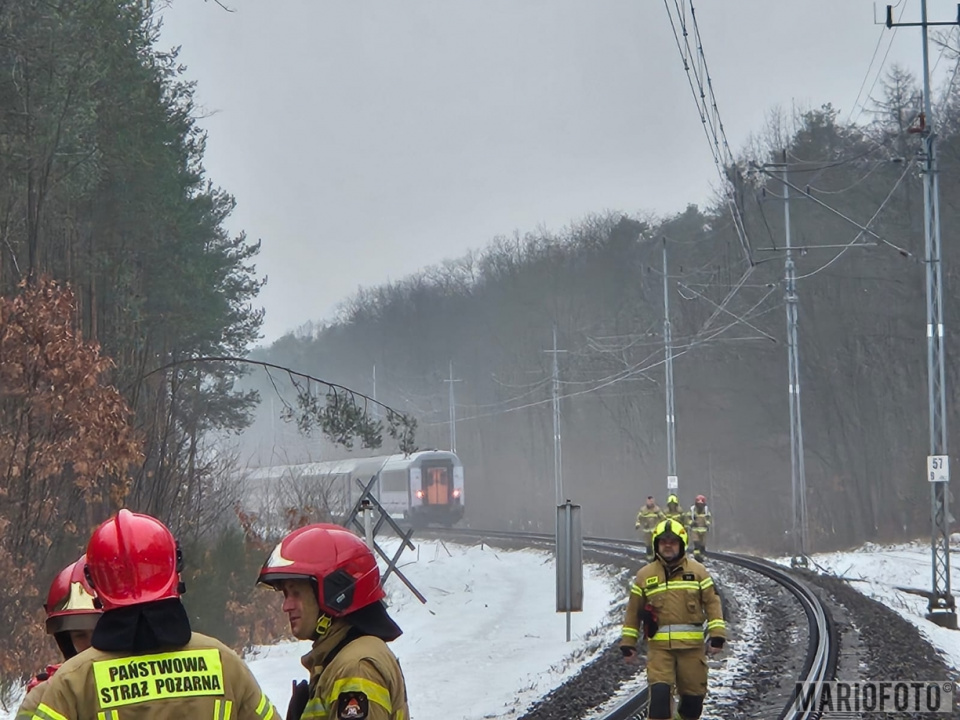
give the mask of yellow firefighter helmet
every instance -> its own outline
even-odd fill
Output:
[[[682,524],[674,520],[667,519],[659,523],[654,530],[652,534],[652,543],[654,548],[657,548],[658,542],[661,537],[668,537],[672,536],[678,538],[681,545],[681,552],[685,551],[688,541],[688,535],[686,530]]]

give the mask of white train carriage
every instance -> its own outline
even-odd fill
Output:
[[[378,478],[370,490],[391,516],[404,519],[415,525],[439,524],[451,526],[462,518],[464,513],[464,472],[460,459],[452,452],[431,450],[417,452],[410,455],[395,455],[258,468],[245,473],[250,500],[259,507],[268,507],[271,499],[283,495],[281,502],[288,505],[293,500],[309,496],[311,505],[322,504],[338,522],[355,504],[361,493],[361,483],[365,486],[374,476]]]

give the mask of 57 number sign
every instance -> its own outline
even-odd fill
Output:
[[[949,482],[949,456],[945,455],[932,455],[927,457],[927,474],[929,482]]]

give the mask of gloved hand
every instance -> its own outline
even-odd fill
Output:
[[[721,637],[710,637],[706,648],[707,654],[714,655],[721,652],[725,642],[725,639]]]
[[[286,714],[286,720],[300,720],[301,716],[305,709],[310,695],[308,682],[304,680],[298,682],[292,680],[292,692],[291,697]]]
[[[635,665],[640,663],[640,659],[636,647],[625,646],[621,645],[620,649],[626,663],[630,665]]]

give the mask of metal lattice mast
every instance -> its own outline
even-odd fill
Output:
[[[926,305],[928,364],[929,451],[927,474],[931,489],[931,521],[932,589],[928,602],[928,619],[947,627],[957,628],[955,602],[951,592],[948,499],[949,463],[947,444],[942,264],[942,251],[940,225],[938,167],[937,163],[935,121],[932,111],[928,38],[928,26],[960,24],[960,10],[956,21],[928,23],[927,0],[921,0],[921,23],[892,23],[892,6],[887,6],[887,27],[898,25],[921,26],[922,36],[924,110],[919,129],[923,135],[923,176],[926,283]]]
[[[784,193],[785,253],[785,297],[788,351],[788,387],[790,422],[791,475],[793,534],[794,546],[792,564],[806,566],[807,538],[804,455],[800,387],[798,331],[798,295],[796,289],[796,272],[792,253],[788,171],[786,155],[784,151],[783,179]]]
[[[448,400],[449,421],[450,451],[455,453],[457,448],[456,445],[456,410],[454,384],[462,380],[454,378],[452,359],[449,363],[449,379],[443,381],[449,383]]]
[[[668,456],[668,476],[667,487],[668,491],[678,491],[676,452],[673,364],[672,331],[669,314],[669,285],[666,238],[663,238],[663,274],[664,316],[663,327],[665,351],[666,395],[667,452]]]
[[[557,349],[557,337],[556,324],[553,328],[553,348],[551,352],[553,360],[552,371],[552,401],[554,445],[554,473],[556,502],[558,506],[564,503],[562,475],[562,460],[560,398],[558,355],[561,351]]]

